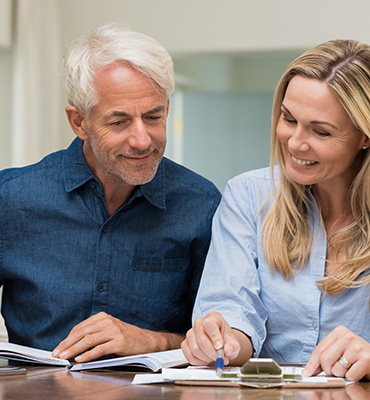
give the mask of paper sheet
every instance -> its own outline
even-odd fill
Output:
[[[234,381],[238,382],[238,379],[226,378],[222,378],[218,377],[214,369],[210,367],[200,367],[189,366],[189,367],[180,369],[178,368],[164,368],[160,374],[136,374],[131,384],[170,383],[174,381]],[[342,378],[328,377],[324,373],[313,377],[303,378],[299,382],[308,384],[327,383],[329,379],[332,380],[342,380]],[[283,373],[286,374],[300,374],[304,368],[297,367],[282,367]],[[231,373],[238,373],[241,369],[238,367],[226,367],[224,372]],[[346,385],[353,383],[353,382],[345,380]]]

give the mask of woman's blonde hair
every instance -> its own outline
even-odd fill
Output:
[[[271,268],[279,271],[287,279],[294,276],[293,270],[301,268],[308,262],[314,238],[310,226],[310,210],[313,206],[308,188],[292,181],[287,177],[282,149],[276,134],[276,129],[281,113],[281,107],[287,87],[292,78],[297,75],[325,82],[344,108],[356,129],[370,137],[370,46],[354,40],[332,40],[317,46],[306,52],[291,63],[278,84],[275,95],[272,114],[271,167],[273,172],[275,163],[279,164],[280,182],[274,193],[274,200],[265,217],[263,228],[265,254]],[[338,232],[335,248],[335,262],[340,251],[341,259],[336,265],[336,272],[318,283],[324,291],[331,295],[338,293],[347,288],[360,286],[370,283],[370,150],[362,150],[363,156],[361,169],[353,181],[348,197],[348,204],[354,220],[350,225]]]

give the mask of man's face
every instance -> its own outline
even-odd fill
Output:
[[[87,137],[84,144],[84,154],[89,166],[104,186],[107,181],[114,184],[126,183],[133,186],[146,183],[152,180],[165,151],[166,141],[166,123],[169,106],[169,101],[166,95],[161,93],[152,81],[127,64],[117,62],[108,66],[96,74],[95,85],[99,101],[91,110],[89,115],[85,121]]]

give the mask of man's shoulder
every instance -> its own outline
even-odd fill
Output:
[[[46,170],[51,172],[57,168],[59,172],[61,168],[61,158],[64,150],[60,150],[44,157],[43,159],[36,163],[25,166],[19,167],[14,167],[0,170],[0,187],[7,183],[11,184],[12,183],[17,184],[18,180],[20,182],[24,180],[28,181],[32,177],[37,179],[39,175],[41,180],[46,178]]]
[[[197,173],[184,166],[177,163],[165,157],[164,156],[163,163],[164,163],[167,185],[170,185],[177,190],[182,189],[186,190],[188,192],[194,191],[205,195],[214,197],[216,200],[220,199],[221,195],[220,191],[218,189],[211,181]]]

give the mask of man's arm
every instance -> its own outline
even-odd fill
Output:
[[[123,356],[161,351],[180,348],[181,343],[184,339],[184,336],[175,333],[159,332],[143,329],[133,325],[125,323],[103,312],[101,312],[90,317],[74,327],[66,338],[53,350],[53,356],[65,359],[75,358],[76,362],[85,362],[93,360],[109,354],[113,354]]]

